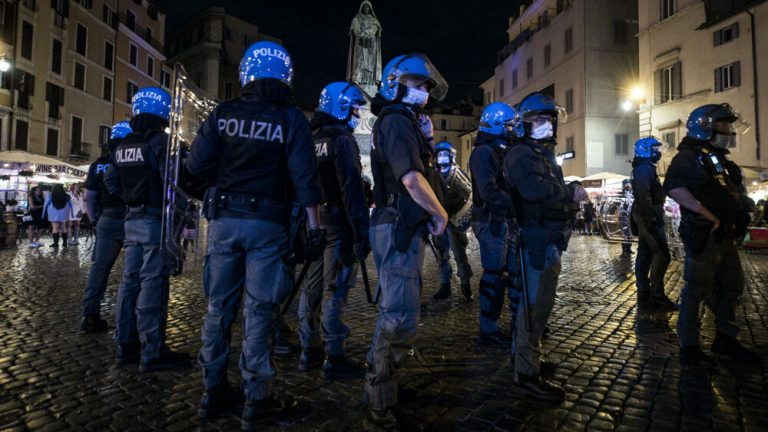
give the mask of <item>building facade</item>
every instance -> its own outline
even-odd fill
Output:
[[[741,166],[751,168],[744,172],[752,180],[767,166],[765,142],[759,143],[768,125],[768,2],[763,1],[639,0],[640,81],[645,90],[645,99],[641,102],[639,131],[641,135],[654,135],[676,146],[685,135],[688,115],[696,107],[710,103],[729,103],[751,126],[744,134],[735,136],[730,146],[731,157]],[[660,170],[664,172],[674,152],[668,152],[660,164]]]
[[[156,80],[134,78],[135,72],[123,67],[131,53],[127,40],[138,39],[137,33],[131,34],[120,20],[121,15],[127,23],[131,18],[135,28],[152,28],[143,35],[164,38],[164,17],[151,2],[136,0],[54,0],[49,3],[34,0],[10,1],[0,1],[0,19],[2,23],[0,50],[0,66],[3,58],[8,59],[9,69],[0,75],[0,131],[2,150],[21,150],[60,158],[75,163],[85,163],[100,155],[99,145],[108,139],[111,125],[130,116],[129,97],[126,93],[126,83],[132,81],[143,85],[158,85],[164,58],[161,45],[153,50]]]
[[[207,93],[222,99],[234,98],[240,94],[239,72],[239,63],[246,48],[257,41],[270,41],[282,43],[281,39],[261,33],[258,27],[226,13],[225,8],[211,7],[177,29],[168,38],[170,64],[181,63],[185,68],[190,78]]]
[[[636,38],[637,0],[524,0],[519,15],[509,18],[508,43],[498,54],[498,62],[492,83],[487,82],[482,85],[485,102],[500,101],[516,104],[530,93],[539,91],[554,97],[568,112],[567,122],[558,125],[558,152],[575,151],[575,158],[564,162],[563,169],[565,175],[583,176],[605,171],[628,174],[630,170],[631,148],[638,135],[638,117],[635,110],[623,111],[622,106],[638,76],[638,47]]]
[[[433,124],[433,134],[435,142],[446,141],[450,143],[457,152],[456,161],[462,168],[466,168],[466,164],[461,163],[464,159],[468,160],[471,147],[465,148],[462,144],[461,136],[477,128],[480,114],[482,108],[469,103],[463,103],[453,107],[441,107],[430,110],[429,114]]]

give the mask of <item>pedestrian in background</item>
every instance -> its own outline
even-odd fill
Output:
[[[42,189],[36,185],[30,190],[28,198],[28,214],[29,220],[25,220],[29,242],[31,248],[38,248],[43,245],[39,242],[41,233],[46,228],[46,222],[43,216],[43,212],[45,204],[45,198]]]
[[[68,222],[68,232],[71,233],[69,245],[78,245],[81,219],[84,213],[83,201],[83,197],[81,193],[79,183],[70,185],[68,194],[72,205],[72,216]]]
[[[50,247],[55,248],[59,248],[59,241],[60,235],[63,241],[62,245],[65,249],[67,246],[67,229],[69,221],[74,216],[73,209],[70,197],[65,191],[63,185],[57,183],[53,188],[49,199],[44,208],[44,215],[51,224],[53,233],[53,242]]]

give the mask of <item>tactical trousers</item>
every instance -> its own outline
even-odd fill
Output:
[[[125,231],[123,218],[114,218],[106,216],[101,216],[96,225],[95,241],[92,254],[92,263],[89,273],[82,301],[83,311],[83,316],[100,314],[100,305],[103,299],[111,270],[122,249],[125,236]]]
[[[546,244],[546,253],[543,267],[537,268],[531,258],[531,251],[527,246],[524,250],[525,267],[530,313],[530,330],[526,329],[526,319],[524,313],[521,309],[517,315],[517,331],[515,361],[515,373],[531,376],[538,374],[541,361],[541,337],[551,314],[554,303],[556,289],[561,268],[561,252],[555,244]]]
[[[642,217],[633,215],[638,228],[638,250],[635,263],[636,283],[639,297],[655,296],[656,297],[665,295],[664,284],[664,277],[671,261],[671,257],[663,224],[647,224]]]
[[[699,307],[704,300],[714,313],[716,330],[734,338],[739,329],[735,321],[735,308],[738,300],[744,289],[744,275],[736,243],[731,235],[721,239],[715,239],[715,235],[710,235],[703,252],[693,256],[687,244],[684,274],[685,284],[681,294],[677,331],[681,348],[700,345],[699,333],[700,323]]]
[[[439,264],[439,279],[441,283],[447,283],[451,281],[453,270],[450,261],[451,251],[456,262],[457,272],[459,279],[462,284],[468,284],[473,274],[467,257],[466,250],[468,243],[467,235],[466,231],[460,231],[452,224],[449,223],[444,234],[434,238],[434,244],[436,251]]]
[[[367,401],[373,409],[382,410],[397,403],[397,369],[411,346],[411,340],[415,337],[419,320],[422,282],[422,268],[424,257],[425,242],[423,237],[418,235],[413,238],[407,253],[401,253],[394,247],[394,222],[370,226],[370,238],[374,260],[379,274],[379,288],[381,292],[379,304],[379,314],[367,359],[369,365],[366,377],[365,389]]]
[[[481,263],[484,270],[480,283],[479,295],[480,313],[480,333],[495,333],[499,331],[498,321],[500,317],[504,301],[504,292],[507,291],[511,316],[510,328],[513,339],[515,332],[516,315],[521,294],[517,285],[517,264],[516,245],[506,222],[502,223],[500,232],[496,236],[492,231],[491,222],[472,222],[472,229],[480,244]],[[508,272],[508,277],[504,277],[504,272]]]
[[[322,225],[327,231],[327,244],[323,257],[311,263],[307,280],[301,295],[298,312],[299,318],[299,333],[301,344],[304,349],[320,346],[320,313],[322,309],[322,336],[326,353],[330,356],[340,356],[344,354],[344,342],[351,332],[342,320],[349,290],[354,286],[358,267],[353,255],[353,234],[349,226],[335,225]]]
[[[197,360],[203,370],[203,382],[205,387],[210,389],[226,382],[226,372],[230,350],[231,327],[243,300],[243,341],[239,363],[242,379],[242,388],[247,399],[258,400],[268,397],[272,391],[272,381],[277,373],[271,357],[274,331],[280,307],[290,292],[293,282],[293,268],[284,263],[283,258],[288,254],[289,244],[288,228],[271,222],[255,219],[224,217],[208,221],[208,245],[204,265],[204,292],[208,300],[208,307],[202,330],[202,344]]]
[[[165,341],[169,287],[169,270],[165,262],[160,245],[161,237],[161,221],[159,217],[141,216],[132,216],[130,213],[125,222],[125,259],[123,279],[119,288],[116,307],[116,343],[122,346],[130,346],[140,342],[142,347],[141,354],[144,361],[160,357]]]

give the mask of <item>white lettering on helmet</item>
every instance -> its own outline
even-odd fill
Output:
[[[153,100],[162,102],[163,98],[162,97],[159,93],[143,91],[139,91],[134,97],[136,99],[153,99]]]
[[[286,62],[290,62],[290,58],[286,52],[272,48],[263,47],[265,48],[256,49],[253,53],[254,56],[264,56],[275,57]]]

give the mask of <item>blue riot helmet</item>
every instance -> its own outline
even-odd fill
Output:
[[[260,41],[253,44],[246,49],[240,64],[240,82],[242,87],[255,80],[271,78],[278,80],[290,87],[292,85],[293,71],[292,61],[286,49],[278,43],[266,41]]]
[[[692,111],[687,121],[687,136],[694,139],[705,141],[712,141],[713,144],[720,147],[727,147],[731,141],[731,137],[737,134],[737,131],[742,134],[749,130],[749,125],[741,119],[740,115],[727,103],[721,104],[707,104],[699,107]]]
[[[451,144],[446,141],[441,141],[435,145],[436,159],[437,165],[442,166],[452,166],[455,162],[456,151]]]
[[[414,54],[402,55],[394,58],[383,68],[379,92],[384,99],[391,102],[399,102],[422,107],[426,105],[429,97],[442,101],[448,90],[448,84],[426,55],[415,53]],[[416,88],[425,83],[427,84],[427,92]]]
[[[638,158],[648,158],[655,162],[661,158],[661,148],[663,143],[654,136],[641,138],[634,143],[634,156]]]
[[[479,131],[492,135],[511,138],[511,124],[515,117],[515,111],[513,107],[506,103],[500,102],[495,102],[488,105],[483,109],[480,120]]]
[[[369,98],[363,90],[355,84],[347,82],[335,82],[326,86],[321,92],[317,111],[322,112],[338,120],[347,121],[349,129],[353,130],[360,124],[360,117],[357,108],[366,104]]]
[[[111,131],[110,140],[122,139],[126,136],[132,132],[129,121],[122,121],[113,125]]]
[[[170,116],[171,98],[169,94],[164,90],[158,87],[146,87],[141,89],[132,97],[132,111],[134,117],[143,114],[152,114],[162,118],[166,121],[169,121]]]
[[[517,106],[516,115],[514,122],[514,128],[516,136],[529,138],[538,141],[547,142],[556,140],[557,126],[558,121],[565,122],[567,118],[567,114],[563,108],[559,106],[553,98],[542,93],[537,93],[528,94]],[[546,116],[551,117],[547,122]]]

